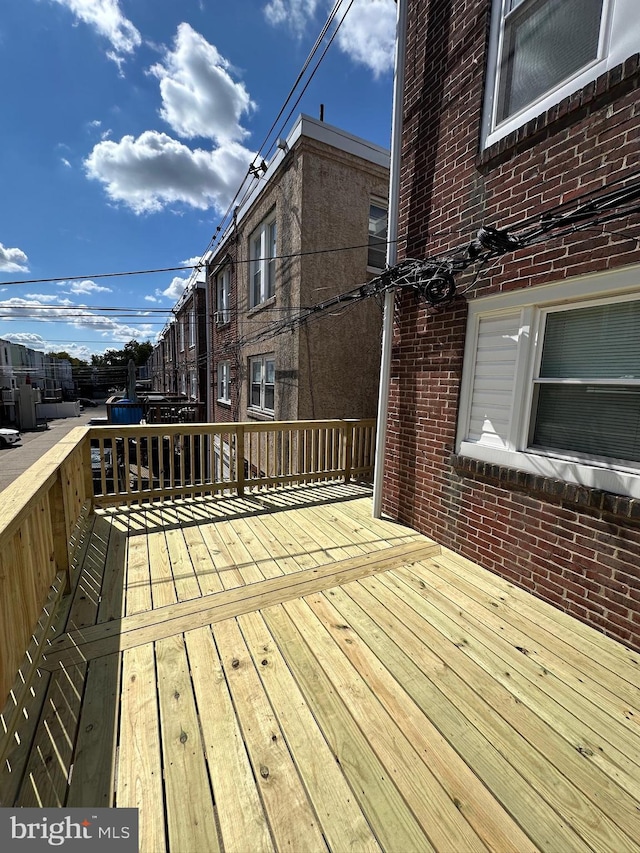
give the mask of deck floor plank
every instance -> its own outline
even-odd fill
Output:
[[[349,712],[324,671],[318,664],[307,644],[281,604],[264,610],[263,615],[271,633],[282,652],[286,649],[287,663],[349,783],[369,824],[383,849],[400,853],[428,853],[435,849],[367,740]]]
[[[640,701],[630,709],[628,704],[607,704],[598,689],[587,689],[583,683],[574,688],[566,666],[557,657],[552,661],[538,660],[539,646],[526,641],[526,635],[518,634],[509,641],[509,632],[501,616],[487,612],[475,617],[472,603],[449,590],[449,596],[442,594],[430,581],[424,570],[415,576],[415,565],[410,572],[397,571],[399,587],[390,576],[384,580],[402,594],[402,584],[407,584],[413,591],[410,604],[421,613],[421,601],[427,599],[432,621],[442,633],[480,663],[493,678],[530,707],[552,727],[556,727],[584,757],[594,757],[622,784],[621,770],[627,773],[627,785],[637,780],[640,757],[640,735],[634,714],[640,715]],[[633,795],[640,795],[637,783]]]
[[[482,695],[455,674],[450,665],[457,649],[432,632],[419,639],[407,625],[413,618],[405,612],[402,601],[396,598],[388,600],[393,612],[380,604],[385,591],[380,585],[363,582],[335,590],[331,600],[347,621],[394,674],[409,694],[510,814],[539,848],[552,853],[590,849],[537,789],[540,774],[548,787],[547,766],[543,761],[535,762],[518,732],[507,725],[501,717],[490,714]],[[567,780],[557,779],[561,787]]]
[[[557,608],[498,576],[488,572],[480,566],[453,552],[444,548],[440,559],[456,573],[470,578],[493,599],[497,607],[504,604],[536,621],[549,635],[568,642],[596,660],[618,677],[635,687],[640,683],[640,653],[625,647]]]
[[[120,726],[119,730],[117,783],[115,805],[122,808],[137,808],[139,812],[139,848],[146,853],[164,853],[167,849],[163,784],[155,657],[153,644],[147,644],[124,652],[122,666],[122,689],[120,701]]]
[[[182,633],[155,643],[162,752],[167,816],[167,832],[170,851],[205,851],[215,853],[219,850],[218,831],[213,798],[206,765],[184,639]],[[189,848],[185,848],[185,839],[189,839]]]
[[[38,689],[24,744],[0,738],[0,752],[11,760],[2,767],[0,797],[21,805],[114,805],[140,808],[140,853],[255,853],[287,849],[300,853],[360,851],[461,853],[476,849],[502,853],[597,851],[617,853],[640,850],[640,751],[638,699],[640,657],[521,589],[395,522],[371,518],[370,489],[361,485],[320,483],[311,486],[250,491],[246,496],[195,497],[99,510],[85,522],[92,535],[76,553],[78,585],[54,619],[42,616],[52,636],[36,669]]]
[[[327,849],[318,821],[274,714],[268,697],[261,683],[243,637],[235,620],[228,620],[214,625],[214,634],[245,742],[275,844],[278,849],[321,851]]]
[[[431,769],[450,799],[490,850],[511,853],[516,850],[520,853],[534,853],[537,849],[517,824],[499,804],[476,775],[441,734],[428,717],[408,695],[393,675],[374,654],[362,638],[344,622],[344,617],[331,604],[333,590],[308,597],[305,600],[353,666],[364,679],[388,713],[395,719],[401,721],[403,731],[426,765]]]
[[[617,719],[622,715],[630,723],[628,710],[638,706],[640,696],[637,687],[617,677],[608,669],[571,643],[552,637],[533,620],[503,603],[500,609],[492,605],[485,592],[462,576],[451,571],[443,559],[431,559],[422,573],[419,566],[414,567],[412,574],[420,581],[426,581],[448,597],[467,613],[482,622],[489,621],[495,623],[499,614],[501,626],[501,636],[515,647],[522,649],[546,668],[557,673],[572,690],[602,702],[601,707]],[[640,733],[640,718],[630,726]]]
[[[321,666],[388,773],[400,790],[404,799],[436,850],[486,851],[486,846],[482,843],[452,799],[446,793],[430,769],[423,761],[404,734],[399,725],[404,722],[405,708],[399,703],[391,714],[384,709],[365,681],[350,663],[307,603],[298,599],[282,605],[290,616],[302,629],[305,639],[317,662]]]
[[[427,586],[428,604],[417,592],[407,595],[396,575],[404,575],[402,571],[380,576],[379,581],[411,606],[485,672],[481,676],[473,670],[473,683],[477,684],[487,702],[498,712],[589,799],[597,792],[591,808],[602,811],[604,825],[611,818],[623,827],[633,821],[637,808],[637,790],[627,793],[624,782],[633,786],[633,769],[629,772],[626,755],[615,753],[583,723],[583,719],[552,700],[532,682],[522,682],[517,676],[517,665],[524,656],[517,650],[503,650],[503,656],[496,655],[487,645],[478,642],[475,634],[462,619],[444,619],[438,609],[439,603]],[[457,654],[449,663],[463,679],[470,678],[470,670]],[[516,708],[512,711],[512,703],[507,701],[505,693],[516,698]],[[499,636],[493,642],[499,649],[502,644]]]
[[[379,853],[380,848],[341,769],[314,718],[288,667],[286,659],[278,647],[260,614],[254,612],[238,617],[238,622],[256,669],[268,695],[275,715],[316,812],[329,847],[333,850],[347,849],[356,853]]]
[[[446,662],[446,676],[436,682],[443,693],[479,732],[483,734],[522,777],[536,780],[536,791],[563,821],[570,814],[572,830],[582,837],[585,847],[594,839],[599,839],[600,849],[615,852],[629,849],[629,838],[604,814],[598,811],[590,796],[579,788],[576,776],[582,768],[581,756],[574,747],[558,738],[555,745],[560,747],[559,754],[546,748],[554,730],[543,723],[538,726],[538,717],[505,687],[487,674],[483,663],[470,659],[468,649],[474,641],[469,637],[462,638],[458,647],[459,632],[453,639],[442,632],[432,608],[418,612],[408,602],[389,589],[389,579],[383,577],[373,580],[367,579],[360,585],[375,595],[375,599],[399,618],[393,620],[393,627],[403,639],[403,648],[410,648],[412,643],[417,655],[422,655],[422,668],[427,647],[441,650],[440,666]],[[556,765],[562,760],[572,773],[564,774]],[[376,610],[373,618],[380,624],[385,621]],[[556,713],[564,713],[560,707]]]
[[[270,834],[267,820],[224,672],[212,634],[209,626],[186,632],[185,637],[210,777],[216,804],[222,842],[226,853],[271,853],[275,848]]]

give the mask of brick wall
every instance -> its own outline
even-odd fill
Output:
[[[455,456],[455,436],[464,344],[467,299],[502,291],[529,287],[640,262],[639,242],[619,234],[640,235],[639,218],[610,225],[615,234],[596,230],[555,239],[511,254],[477,277],[474,269],[457,280],[460,290],[473,282],[473,289],[444,309],[434,312],[407,292],[397,297],[385,480],[384,510],[631,646],[640,649],[640,513],[633,503],[607,495],[462,460]],[[481,118],[490,6],[486,0],[409,0],[400,228],[400,256],[422,258],[470,243],[480,225],[507,226],[604,185],[638,168],[640,162],[639,67],[637,55],[482,153],[480,149]]]

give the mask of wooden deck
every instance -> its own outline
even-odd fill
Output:
[[[141,852],[154,853],[360,850],[413,851],[640,851],[640,656],[406,528],[371,518],[370,492],[360,485],[316,485],[235,497],[186,500],[97,512],[80,543],[77,587],[40,621],[51,642],[22,709],[6,708],[5,726],[18,719],[16,733],[1,740],[0,805],[123,806],[140,808]]]

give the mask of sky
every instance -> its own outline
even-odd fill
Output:
[[[286,136],[301,111],[317,118],[323,103],[325,121],[386,148],[390,146],[395,18],[395,0],[342,0],[336,19],[343,18],[335,38],[289,120],[290,104],[271,135],[267,136],[332,9],[331,0],[1,0],[0,15],[0,338],[49,352],[62,350],[83,359],[123,345],[131,339],[156,341],[192,271],[186,267],[201,259],[257,154],[268,153],[278,136]],[[105,274],[160,269],[168,271],[144,275],[101,277]],[[324,44],[337,27],[334,20]]]

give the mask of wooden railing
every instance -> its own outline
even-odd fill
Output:
[[[151,502],[168,498],[273,488],[296,483],[372,478],[373,473],[375,420],[336,420],[331,421],[83,427],[73,430],[31,468],[0,494],[0,704],[9,693],[11,698],[0,716],[0,733],[10,731],[37,674],[37,649],[49,639],[54,609],[68,586],[82,518],[97,504],[121,504]]]
[[[59,598],[68,586],[79,519],[90,510],[92,494],[88,429],[80,427],[72,431],[33,466],[0,494],[0,705],[9,692],[17,673],[21,672],[20,691],[28,691],[32,674],[28,661],[25,669],[24,653],[33,645],[35,635],[46,633],[47,627],[42,621],[44,604],[49,600],[51,613],[56,602],[51,600],[51,587],[55,587],[54,599]],[[20,696],[14,696],[15,708],[21,708]]]
[[[233,491],[242,495],[245,491],[291,484],[334,480],[371,479],[373,472],[375,419],[363,420],[345,420],[212,424],[188,424],[91,427],[90,432],[93,457],[93,478],[95,501],[101,505],[160,500],[165,498]]]

